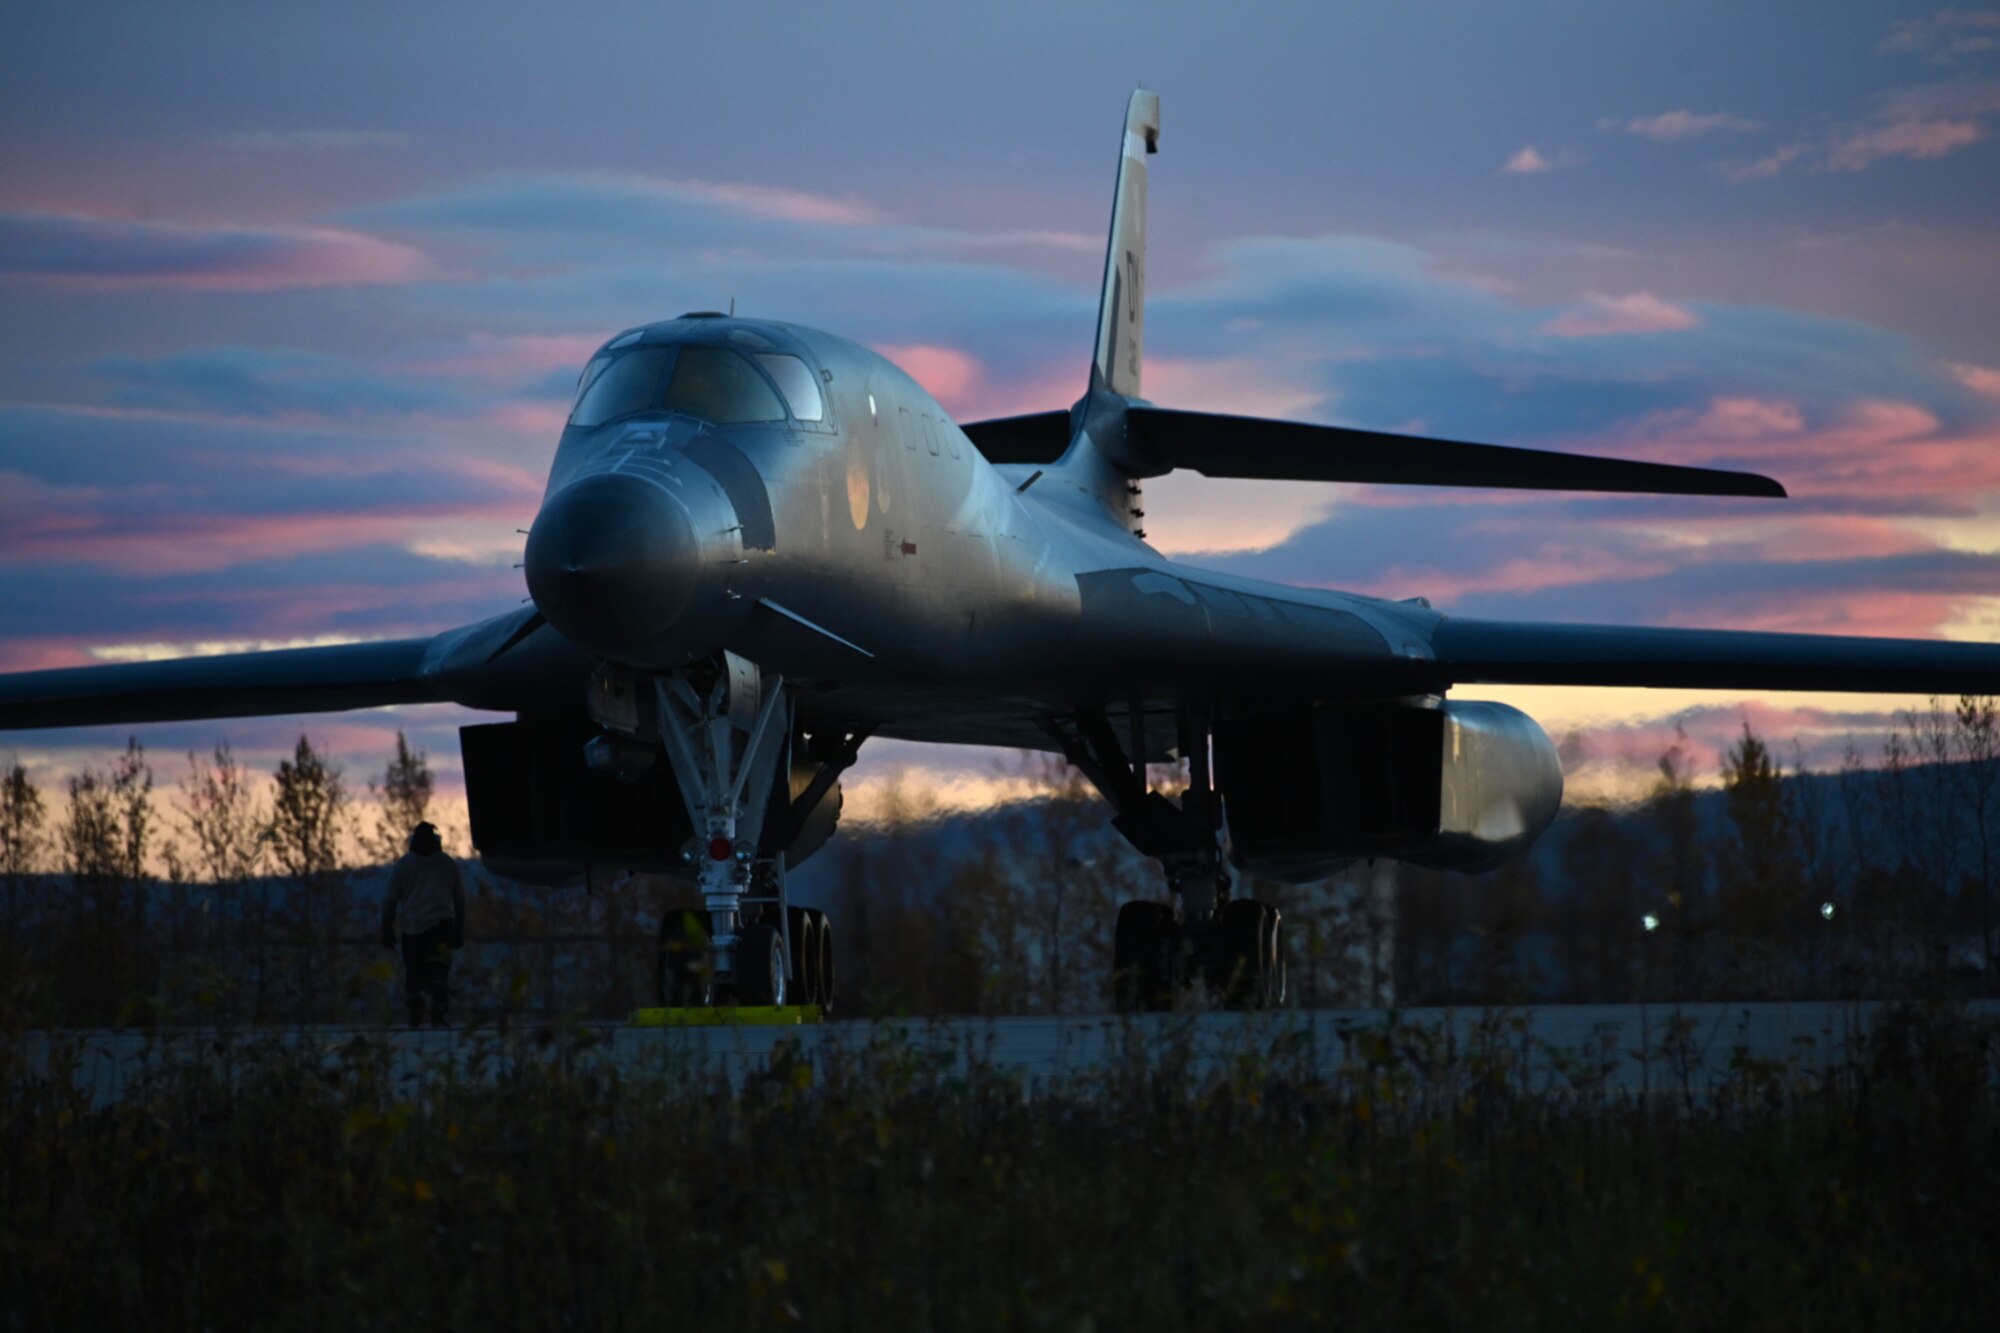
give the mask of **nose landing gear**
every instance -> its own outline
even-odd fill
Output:
[[[669,759],[694,831],[683,857],[694,869],[702,910],[677,909],[661,917],[657,966],[658,992],[662,1006],[830,1004],[832,999],[832,931],[823,911],[790,906],[786,880],[787,857],[869,733],[866,727],[822,749],[817,770],[795,795],[792,783],[796,712],[782,676],[763,677],[756,664],[726,652],[717,661],[654,678],[649,722]],[[617,720],[629,726],[638,719],[629,714]]]

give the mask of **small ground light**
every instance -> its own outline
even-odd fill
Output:
[[[1659,919],[1655,914],[1647,913],[1641,917],[1642,926],[1645,931],[1650,933],[1656,930],[1660,923]]]
[[[1830,921],[1834,918],[1836,910],[1834,902],[1826,901],[1820,905],[1819,913],[1824,920]]]

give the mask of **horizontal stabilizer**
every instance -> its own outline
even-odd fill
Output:
[[[1025,463],[1046,464],[1056,462],[1071,442],[1071,412],[1065,409],[1018,416],[986,420],[963,425],[962,430],[989,462],[997,464]]]
[[[1535,449],[1442,440],[1318,424],[1172,410],[1134,404],[1125,409],[1128,455],[1143,462],[1145,476],[1186,468],[1212,477],[1540,490],[1783,498],[1787,492],[1777,481],[1752,473],[1624,460]],[[1065,412],[1048,412],[968,424],[963,430],[991,462],[1044,464],[1060,458],[1070,441],[1070,415]]]
[[[1189,469],[1214,477],[1570,491],[1782,497],[1785,489],[1770,478],[1748,473],[1614,459],[1534,449],[1450,441],[1324,425],[1170,410],[1136,405],[1128,409],[1129,428],[1143,452],[1169,468]]]
[[[1527,684],[1748,690],[1881,692],[1948,695],[2000,693],[2000,646],[1976,643],[1741,631],[1499,622],[1446,616],[1431,634],[1436,663],[1445,684]]]

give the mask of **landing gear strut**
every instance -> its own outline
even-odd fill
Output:
[[[792,791],[793,749],[798,737],[794,701],[782,675],[765,676],[754,663],[725,652],[711,662],[651,678],[646,707],[606,708],[598,721],[625,731],[650,732],[665,750],[694,831],[682,856],[694,870],[702,909],[669,911],[661,919],[658,968],[660,1002],[667,1006],[718,1004],[830,1004],[832,997],[831,925],[822,911],[791,907],[787,886],[787,856],[870,732],[865,728],[827,748],[825,735],[815,732],[819,768],[796,796]],[[638,696],[629,678],[591,696],[623,699]]]
[[[1182,988],[1204,980],[1216,997],[1233,1007],[1260,1008],[1283,1003],[1285,985],[1278,910],[1257,900],[1233,899],[1221,848],[1222,813],[1210,774],[1208,718],[1200,711],[1186,708],[1176,715],[1180,753],[1189,760],[1189,783],[1178,805],[1149,787],[1146,770],[1147,738],[1145,710],[1135,702],[1129,713],[1129,742],[1123,746],[1104,709],[1087,709],[1065,719],[1051,719],[1047,727],[1065,754],[1116,810],[1113,826],[1140,852],[1159,861],[1167,879],[1168,899],[1127,902],[1118,912],[1113,949],[1114,998],[1121,1012],[1166,1009]]]

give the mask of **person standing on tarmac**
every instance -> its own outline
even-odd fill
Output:
[[[436,826],[422,821],[411,830],[407,852],[393,867],[384,896],[381,923],[381,942],[385,948],[396,950],[398,916],[401,928],[400,944],[405,970],[405,987],[410,1027],[424,1027],[427,999],[431,1026],[447,1025],[448,981],[452,951],[463,946],[465,909],[463,879],[454,859],[444,851]]]

